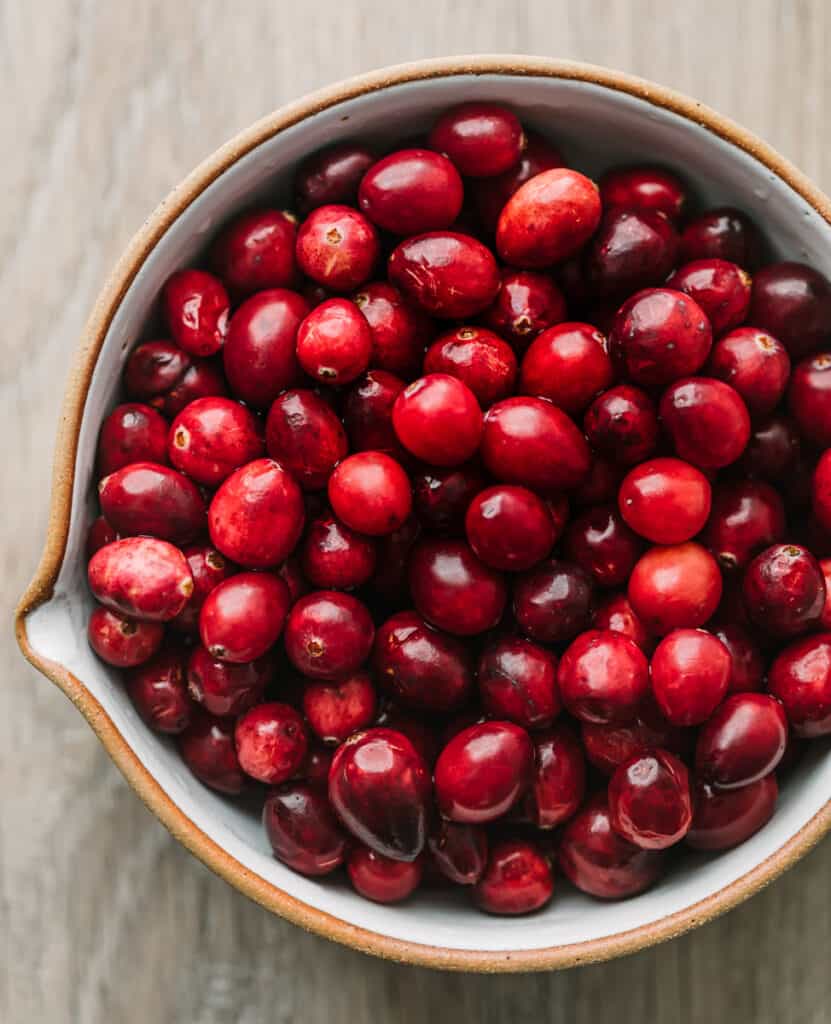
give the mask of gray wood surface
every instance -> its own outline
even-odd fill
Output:
[[[0,595],[4,676],[0,691],[0,1020],[5,1024],[175,1021],[196,1024],[269,1021],[368,1024],[427,1021],[602,1024],[653,1021],[817,1022],[830,1020],[831,844],[825,843],[783,879],[732,914],[678,941],[615,963],[548,975],[488,978],[450,975],[382,963],[317,939],[267,914],[217,879],[180,848],[136,799],[64,696],[21,662],[8,627],[13,605],[34,570],[44,534],[53,437],[65,376],[84,318],[112,262],[148,212],[194,164],[253,119],[313,88],[371,67],[445,53],[513,51],[584,59],[639,73],[691,93],[754,129],[831,191],[831,5],[825,0],[698,0],[680,5],[666,0],[425,0],[319,0],[315,3],[212,0],[0,0],[0,121],[3,143],[0,164],[0,403],[5,464],[0,483]]]

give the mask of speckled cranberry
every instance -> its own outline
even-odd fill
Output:
[[[755,226],[743,212],[729,207],[722,207],[709,210],[690,220],[681,234],[681,257],[687,261],[710,258],[717,258],[731,261],[746,268],[755,266],[760,234]]]
[[[533,492],[523,487],[508,485],[496,485],[478,493],[468,507],[465,519],[465,528],[468,541],[475,554],[488,566],[503,571],[521,571],[529,569],[549,555],[556,539],[555,528],[547,504]]]
[[[425,374],[447,374],[460,380],[467,385],[484,408],[513,393],[517,372],[517,360],[510,346],[497,335],[488,329],[474,326],[462,326],[439,337],[426,352],[423,369]]]
[[[320,740],[327,744],[336,745],[343,742],[356,732],[369,726],[375,717],[376,707],[375,689],[368,672],[356,672],[335,680],[318,680],[307,682],[303,694],[303,711],[310,728]]]
[[[103,547],[120,538],[111,525],[109,524],[104,516],[97,516],[90,525],[87,533],[85,551],[87,560],[91,559],[94,554]]]
[[[517,162],[500,174],[467,182],[467,187],[473,198],[476,211],[485,228],[490,232],[495,231],[501,211],[507,201],[517,190],[525,182],[543,171],[564,165],[563,157],[559,150],[547,140],[533,132],[529,131],[526,135],[526,144]]]
[[[732,693],[761,690],[763,686],[766,666],[761,651],[746,628],[738,623],[727,623],[713,629],[713,633],[727,649],[731,659],[731,665],[728,683],[728,693]]]
[[[685,842],[696,850],[717,851],[729,849],[745,841],[758,831],[770,820],[776,807],[778,788],[775,774],[772,773],[757,781],[733,790],[719,791],[705,784],[698,784],[693,794],[694,817]]]
[[[296,346],[297,358],[304,371],[320,383],[331,385],[341,385],[349,383],[361,375],[368,367],[372,344],[372,336],[368,323],[356,305],[348,299],[332,298],[314,308],[304,319],[298,328]]]
[[[368,611],[363,603],[351,595],[329,590],[314,592],[301,598],[292,607],[285,626],[284,642],[287,655],[296,668],[305,675],[315,678],[330,679],[357,670],[366,659],[372,647],[374,636],[374,628]]]
[[[696,543],[689,542],[679,545],[652,548],[643,555],[634,568],[628,584],[628,598],[635,612],[652,634],[663,635],[677,628],[696,628],[709,620],[718,606],[722,592],[722,580],[716,561],[706,549]]]
[[[793,642],[780,653],[771,666],[768,677],[768,688],[771,694],[782,702],[791,728],[797,736],[809,738],[831,734],[831,633],[824,632]]]
[[[343,422],[347,432],[351,449],[356,452],[372,450],[395,456],[400,455],[403,451],[395,434],[392,422],[392,410],[396,399],[405,386],[405,381],[383,370],[370,370],[356,381],[346,394],[343,410]]]
[[[263,454],[263,442],[260,428],[252,412],[239,403],[225,397],[209,397],[196,400],[182,410],[171,425],[167,445],[167,454],[173,466],[198,483],[215,488],[236,469]]]
[[[520,390],[525,394],[547,399],[566,412],[573,415],[581,412],[596,395],[612,384],[613,372],[611,361],[607,353],[605,337],[590,324],[566,322],[547,329],[537,336],[523,357],[520,375]]]
[[[398,438],[405,448],[422,461],[439,466],[455,466],[467,461],[477,450],[482,432],[482,413],[474,394],[463,382],[446,374],[435,373],[420,378],[412,383],[399,394],[393,407],[393,425]]]
[[[831,337],[831,282],[816,270],[804,264],[793,262],[773,263],[758,271],[754,277],[750,310],[747,318],[750,323],[771,333],[785,346],[792,358],[798,359],[826,347]]]
[[[425,312],[405,297],[400,290],[385,282],[377,281],[366,284],[351,297],[369,324],[372,337],[372,348],[369,365],[406,379],[414,378],[421,368],[424,352],[433,335],[433,324]]]
[[[199,629],[202,642],[212,656],[221,660],[236,663],[250,662],[260,657],[275,644],[282,630],[290,604],[288,588],[282,579],[270,573],[239,573],[216,586],[207,597],[200,612]]]
[[[520,628],[532,639],[544,644],[566,644],[589,625],[593,589],[591,579],[585,571],[571,563],[552,559],[517,577],[513,593],[513,611]]]
[[[409,571],[410,590],[416,609],[432,624],[455,635],[472,636],[494,627],[501,617],[507,597],[505,584],[501,575],[480,561],[466,543],[454,540],[426,539],[416,545],[411,557]]]
[[[738,393],[729,384],[706,377],[690,377],[675,381],[663,394],[659,408],[661,420],[679,457],[703,469],[719,469],[736,461],[742,454],[750,436],[750,420],[747,408]]]
[[[487,326],[509,342],[518,353],[522,353],[539,333],[552,326],[565,320],[567,311],[565,299],[561,291],[547,274],[510,269],[503,272],[499,289],[493,304],[483,313],[483,319]]]
[[[441,115],[432,128],[429,138],[429,147],[447,156],[464,176],[476,178],[488,177],[503,173],[517,163],[525,146],[525,139],[521,124],[513,112],[501,105],[485,102],[470,102],[452,108]]]
[[[803,360],[794,367],[788,392],[788,408],[801,436],[812,444],[822,448],[831,447],[831,350]]]
[[[99,475],[104,477],[132,463],[139,462],[166,463],[168,423],[154,407],[140,403],[128,403],[117,406],[104,421],[99,435],[97,453],[97,466]]]
[[[656,407],[651,398],[640,389],[624,383],[611,388],[596,397],[587,410],[583,421],[586,434],[592,447],[607,457],[622,465],[635,465],[652,455],[657,445],[659,429]]]
[[[729,652],[717,637],[701,629],[680,628],[672,631],[659,643],[652,657],[650,668],[653,694],[662,713],[671,723],[680,726],[698,725],[707,720],[727,693],[732,665]]]
[[[635,167],[614,168],[603,175],[599,183],[601,198],[604,208],[623,207],[638,210],[660,211],[673,221],[681,216],[686,199],[686,190],[679,177],[664,168],[651,166],[633,166]]]
[[[561,699],[569,712],[580,720],[604,724],[622,723],[633,719],[639,706],[646,696],[649,688],[648,665],[645,655],[637,645],[622,634],[609,631],[588,630],[577,637],[562,655],[559,665],[557,679]]]
[[[360,184],[358,203],[361,210],[377,227],[397,235],[409,235],[448,228],[453,224],[461,211],[463,199],[463,186],[461,178],[453,163],[440,153],[424,149],[402,149],[391,153],[375,163],[368,169]]]
[[[245,773],[260,782],[275,785],[286,781],[299,770],[305,758],[308,741],[308,735],[303,720],[296,710],[289,705],[278,702],[273,702],[258,705],[246,712],[237,720],[234,731],[234,738],[240,765]]]
[[[325,589],[350,590],[365,584],[374,573],[376,562],[376,552],[374,542],[369,538],[357,533],[333,516],[325,515],[313,521],[309,526],[302,544],[301,556],[303,574],[315,587]]]
[[[760,551],[783,539],[786,526],[784,506],[781,497],[772,486],[762,481],[742,480],[718,485],[713,496],[712,511],[702,538],[704,543],[716,557],[723,568],[728,570],[741,569]]]
[[[382,904],[393,904],[403,902],[413,893],[420,883],[423,875],[423,860],[419,858],[413,861],[405,861],[388,858],[370,848],[358,845],[352,848],[347,861],[347,870],[352,887],[364,898]]]
[[[187,543],[204,530],[206,514],[205,501],[196,485],[182,474],[165,466],[148,462],[136,462],[121,468],[103,479],[97,488],[102,512],[120,536],[147,534],[176,543]]]
[[[755,624],[770,634],[781,637],[795,636],[817,626],[824,607],[826,594],[823,575],[815,558],[806,548],[795,544],[776,544],[762,551],[747,566],[743,583],[743,596],[748,613]]]
[[[189,724],[192,706],[188,697],[184,667],[185,653],[177,645],[160,652],[153,658],[131,671],[126,680],[127,692],[143,721],[154,731],[171,735],[181,733]]]
[[[210,256],[212,267],[233,294],[246,295],[266,289],[283,288],[291,285],[295,277],[295,254],[296,220],[289,212],[273,209],[258,209],[243,214],[234,220],[221,232],[212,245]]]
[[[709,374],[731,385],[743,399],[751,415],[757,419],[771,413],[780,402],[788,382],[791,366],[787,351],[781,343],[770,334],[753,327],[740,327],[728,333],[716,343],[712,350],[707,369]]]
[[[473,889],[474,901],[481,910],[498,915],[511,915],[526,914],[543,908],[552,897],[554,885],[551,866],[540,848],[534,843],[524,840],[502,840],[491,848],[486,871]]]
[[[205,785],[227,795],[239,795],[246,787],[246,777],[240,766],[234,742],[234,724],[232,720],[215,717],[201,710],[196,710],[189,725],[177,740],[178,749],[184,762],[196,778]]]
[[[596,604],[592,618],[592,625],[599,630],[610,630],[621,633],[629,638],[648,654],[651,650],[653,645],[652,638],[643,623],[633,609],[625,593],[613,593],[602,599]]]
[[[663,850],[683,840],[691,824],[692,812],[688,773],[684,763],[666,751],[658,749],[653,751],[637,753],[617,767],[610,781],[608,791],[609,821],[615,832],[638,847],[649,850]]]
[[[221,717],[235,717],[261,701],[266,687],[274,672],[274,659],[268,656],[237,665],[212,656],[205,647],[198,645],[192,649],[187,665],[187,688],[192,699],[205,708],[210,714]]]
[[[287,782],[271,793],[266,800],[263,809],[263,824],[274,854],[281,861],[302,874],[314,877],[329,874],[343,863],[347,847],[346,839],[324,795],[318,787],[305,782]]]
[[[412,481],[415,514],[424,528],[441,535],[462,536],[465,532],[465,516],[472,500],[484,488],[485,478],[476,463],[467,463],[460,466],[445,469],[430,468],[416,474]]]
[[[297,234],[296,253],[298,266],[307,276],[335,292],[349,292],[359,287],[371,278],[378,259],[380,248],[376,229],[364,215],[352,207],[336,204],[327,204],[312,211],[302,224]]]
[[[164,626],[158,622],[136,620],[106,607],[98,607],[92,613],[89,620],[87,633],[90,646],[99,658],[111,665],[121,668],[128,668],[142,664],[152,657],[160,648],[164,635]]]
[[[361,533],[376,536],[388,534],[400,528],[409,516],[412,505],[412,494],[408,477],[398,462],[381,452],[359,452],[340,462],[329,478],[328,487],[329,500],[337,516],[349,527]]]
[[[703,528],[710,513],[711,503],[711,486],[704,474],[688,463],[676,458],[658,458],[640,464],[631,470],[624,479],[619,492],[618,501],[621,514],[628,525],[641,536],[657,544],[679,544],[692,538]]]
[[[678,235],[669,217],[659,210],[627,208],[607,208],[604,216],[585,253],[584,262],[586,280],[594,296],[603,299],[621,299],[640,289],[662,284],[677,263]]]
[[[564,552],[566,557],[586,571],[599,586],[610,587],[619,586],[625,583],[643,548],[642,542],[625,523],[613,505],[601,505],[589,508],[572,519],[564,535]]]
[[[548,728],[562,709],[557,684],[557,659],[553,653],[526,639],[509,637],[487,647],[479,659],[477,674],[480,695],[483,706],[490,717],[514,722],[529,730]]]
[[[750,304],[752,279],[749,274],[735,263],[721,259],[710,258],[691,261],[680,267],[667,281],[667,286],[689,295],[705,313],[709,320],[714,334],[719,335],[745,322]]]
[[[212,274],[196,269],[186,269],[175,273],[165,282],[161,297],[163,313],[170,334],[176,344],[193,356],[205,357],[215,354],[223,345],[227,328],[230,305],[228,294],[221,281]]]
[[[326,402],[312,391],[301,389],[285,391],[273,402],[267,418],[265,435],[268,454],[289,471],[296,482],[306,491],[315,491],[323,488],[337,463],[348,453],[348,443],[346,433],[336,414]]]
[[[365,173],[376,162],[376,156],[369,148],[357,143],[347,142],[334,145],[313,154],[302,162],[295,177],[295,199],[298,210],[304,215],[317,207],[333,204],[354,204],[357,199],[359,185]]]
[[[487,835],[484,829],[473,825],[463,824],[444,820],[440,820],[428,838],[428,847],[434,863],[443,876],[458,885],[473,885],[479,881],[485,870],[488,858],[488,846]]]
[[[750,476],[767,480],[774,483],[793,480],[794,471],[800,462],[801,447],[798,433],[792,421],[782,415],[775,415],[753,429],[740,464],[743,471]]]
[[[150,621],[169,621],[179,613],[193,591],[193,581],[187,561],[181,551],[168,542],[150,537],[129,537],[112,543],[100,549],[88,563],[88,580],[90,589],[97,600],[112,610],[128,616]]]

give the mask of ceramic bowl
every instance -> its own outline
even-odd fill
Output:
[[[535,58],[494,56],[432,60],[367,74],[314,94],[270,115],[221,148],[176,188],[142,227],[115,268],[91,315],[66,395],[56,452],[50,526],[42,563],[19,608],[17,627],[23,653],[75,703],[137,793],[181,842],[224,879],[267,908],[318,933],[364,951],[417,964],[468,970],[507,971],[561,967],[631,952],[680,933],[737,904],[795,862],[831,825],[831,753],[816,746],[783,787],[777,814],[763,830],[741,846],[718,856],[686,855],[657,887],[635,898],[612,904],[590,900],[561,883],[547,910],[531,916],[496,920],[473,909],[462,895],[424,892],[405,906],[387,907],[365,902],[341,882],[301,877],[273,859],[257,814],[239,807],[198,784],[171,746],[145,728],[127,698],[117,673],[96,659],[87,645],[85,626],[92,602],[85,583],[84,537],[93,512],[93,466],[97,432],[104,415],[117,401],[122,364],[141,333],[161,284],[172,271],[190,262],[226,218],[258,197],[288,197],[293,170],[304,155],[340,140],[359,138],[386,143],[398,131],[410,136],[429,125],[437,112],[462,101],[485,98],[510,104],[528,125],[559,142],[574,165],[592,174],[613,163],[656,160],[678,168],[693,186],[699,203],[740,205],[763,227],[776,256],[806,260],[831,276],[831,203],[801,173],[754,136],[699,104],[657,85],[596,67]]]

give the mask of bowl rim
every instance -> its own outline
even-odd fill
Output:
[[[83,413],[95,365],[112,320],[126,292],[148,255],[178,216],[225,170],[265,140],[321,111],[361,95],[420,80],[467,75],[539,76],[579,81],[633,96],[683,117],[748,153],[792,188],[831,226],[831,202],[803,173],[754,134],[706,106],[674,90],[628,74],[592,64],[534,56],[485,54],[437,58],[400,64],[352,77],[310,94],[263,117],[216,150],[171,191],[135,234],[103,286],[83,331],[66,389],[56,442],[47,536],[40,563],[15,612],[15,627],[19,646],[29,662],[62,690],[84,716],[110,756],[142,801],[186,848],[223,879],[263,907],[312,932],[358,950],[392,960],[426,967],[491,973],[559,969],[633,953],[679,935],[722,914],[759,890],[797,861],[831,829],[831,799],[778,850],[730,884],[690,906],[643,926],[592,940],[544,948],[513,951],[464,950],[400,940],[354,925],[305,903],[252,872],[224,850],[173,803],[81,680],[60,664],[37,653],[28,641],[26,616],[50,599],[64,559],[70,521],[75,462]]]

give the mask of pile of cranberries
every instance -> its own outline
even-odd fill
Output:
[[[384,156],[353,143],[314,155],[296,171],[295,215],[267,207],[244,212],[220,231],[200,268],[173,273],[159,296],[164,337],[139,343],[125,366],[125,398],[102,425],[98,450],[100,514],[89,535],[90,644],[103,661],[126,669],[126,690],[150,728],[175,736],[183,760],[200,781],[226,795],[262,787],[264,826],[277,859],[306,875],[323,875],[344,867],[359,894],[382,903],[403,900],[421,883],[467,886],[477,907],[499,915],[531,912],[550,901],[555,871],[595,898],[631,897],[656,881],[676,843],[714,852],[741,843],[769,821],[777,800],[777,771],[794,761],[803,740],[831,733],[831,420],[831,284],[811,267],[788,261],[761,266],[762,241],[748,217],[729,207],[690,214],[685,185],[670,171],[648,166],[611,170],[597,183],[566,165],[557,149],[500,105],[472,102],[443,113],[426,137]]]

